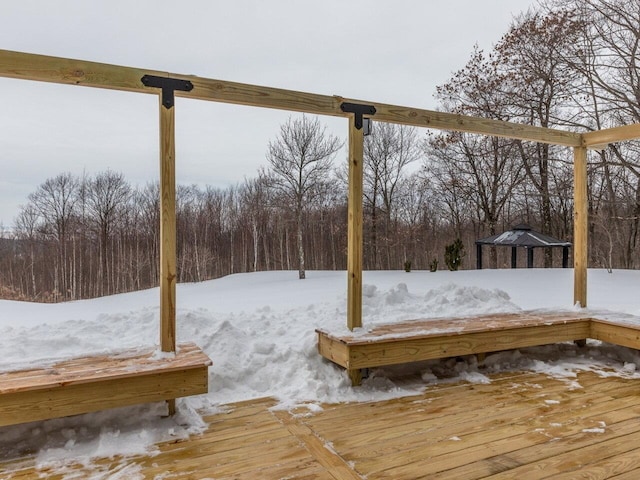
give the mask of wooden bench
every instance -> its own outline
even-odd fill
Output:
[[[361,369],[464,355],[479,354],[570,341],[579,341],[590,338],[633,348],[640,348],[640,325],[624,324],[584,316],[579,313],[555,313],[521,312],[513,314],[496,314],[465,318],[425,319],[377,326],[364,333],[337,335],[322,329],[317,329],[319,353],[329,360],[347,369],[353,385],[359,385],[361,381]]]
[[[69,359],[46,367],[0,373],[0,426],[86,413],[105,409],[166,400],[208,392],[208,368],[212,361],[193,343],[179,344],[176,353],[161,353],[154,349],[124,351],[106,356],[93,356]]]

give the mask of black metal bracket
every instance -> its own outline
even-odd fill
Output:
[[[165,108],[169,109],[174,106],[174,90],[185,91],[190,91],[193,89],[193,85],[191,81],[150,75],[144,75],[141,79],[142,84],[148,87],[162,88],[162,103]]]
[[[363,115],[374,115],[376,112],[376,108],[372,105],[357,104],[344,102],[339,106],[343,112],[354,113],[355,115],[355,126],[358,130],[362,129],[363,125]]]

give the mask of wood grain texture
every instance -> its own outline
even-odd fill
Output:
[[[374,105],[377,111],[376,116],[377,121],[431,128],[482,134],[531,141],[577,147],[582,146],[583,142],[581,134],[565,131],[455,114],[344,98],[226,81],[179,74],[56,57],[0,50],[0,76],[12,78],[157,94],[156,89],[145,87],[140,80],[145,74],[190,80],[194,86],[192,92],[176,92],[176,96],[203,100],[343,117],[350,115],[340,111],[340,105],[344,102]]]
[[[422,338],[430,338],[436,336],[454,336],[477,332],[507,330],[517,328],[560,323],[560,324],[585,321],[592,318],[578,312],[558,312],[524,311],[516,313],[507,313],[489,314],[460,317],[428,318],[409,320],[401,322],[377,325],[355,335],[347,334],[334,335],[329,331],[320,328],[315,330],[325,336],[352,345],[363,344],[380,341],[403,341],[403,337]]]
[[[89,383],[105,378],[114,379],[121,379],[158,371],[169,372],[211,365],[211,361],[207,355],[192,342],[179,343],[176,355],[157,356],[157,350],[153,348],[123,350],[108,356],[104,355],[86,356],[59,361],[37,368],[0,373],[0,395],[28,390],[43,389],[72,384]]]
[[[344,366],[348,365],[349,351],[348,346],[344,343],[318,331],[318,351],[320,355],[337,364]]]
[[[318,337],[318,350],[320,355],[345,368],[353,386],[361,385],[361,369],[409,363],[441,358],[477,354],[549,344],[593,337],[591,333],[591,319],[575,313],[556,313],[522,312],[514,314],[497,314],[475,317],[416,320],[376,326],[364,334],[352,335],[336,335],[321,329],[316,330]]]
[[[349,362],[346,368],[366,368],[415,362],[433,359],[468,355],[484,352],[489,352],[514,349],[555,343],[589,337],[589,321],[568,323],[515,328],[498,331],[488,331],[448,336],[443,335],[415,339],[408,337],[400,341],[379,342],[354,345],[350,346]]]
[[[176,283],[177,279],[176,238],[176,197],[175,156],[175,106],[170,109],[163,107],[161,95],[159,101],[160,135],[160,181],[159,185],[160,199],[160,266],[159,270],[160,294],[160,343],[162,351],[169,352],[175,351],[176,341]]]
[[[270,399],[259,399],[226,406],[226,412],[205,417],[210,426],[203,434],[161,444],[152,456],[95,459],[92,466],[68,464],[59,470],[52,466],[36,469],[35,456],[0,460],[0,471],[7,480],[38,478],[63,479],[73,475],[77,478],[120,477],[132,471],[144,478],[200,479],[205,478],[228,479],[380,479],[408,480],[421,479],[563,479],[567,478],[635,479],[640,468],[640,401],[637,394],[637,379],[609,376],[605,378],[593,372],[578,372],[571,382],[534,372],[503,372],[495,375],[484,372],[490,381],[483,384],[464,382],[429,384],[422,394],[378,402],[324,405],[313,413],[302,407],[289,412],[273,410],[277,402]]]
[[[622,323],[584,316],[577,313],[521,312],[512,314],[490,314],[476,317],[416,320],[376,326],[366,333],[357,335],[350,334],[338,335],[318,328],[318,351],[322,356],[346,369],[355,387],[360,384],[359,369],[417,362],[434,359],[486,353],[590,338],[636,349],[640,349],[640,325]]]
[[[636,124],[627,125],[590,132],[583,133],[583,147],[600,148],[605,147],[610,143],[622,141],[632,140],[640,138],[640,124],[636,123]]]
[[[102,379],[95,377],[95,381],[64,384],[44,389],[28,390],[0,395],[0,426],[86,413],[112,408],[151,402],[156,402],[168,399],[206,393],[208,392],[208,369],[205,365],[194,368],[164,372],[146,372],[133,376],[112,379],[107,377]]]
[[[579,303],[582,308],[587,308],[587,278],[588,256],[588,194],[587,161],[587,152],[586,148],[574,148],[574,239],[573,243],[574,265],[574,304]]]
[[[603,320],[592,321],[590,338],[600,340],[609,343],[635,349],[640,349],[640,326],[629,326]]]
[[[349,163],[348,178],[348,211],[347,256],[347,327],[351,330],[362,326],[362,277],[363,255],[363,144],[364,140],[363,129],[355,128],[355,116],[351,115],[349,119],[349,146],[348,159]]]
[[[148,349],[140,352],[124,351],[117,355],[84,357],[58,362],[46,367],[0,374],[0,426],[91,412],[110,408],[157,401],[199,394],[208,393],[208,368],[212,361],[193,343],[180,345],[176,355],[157,358],[155,349]]]

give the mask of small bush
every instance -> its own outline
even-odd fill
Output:
[[[458,237],[452,244],[445,246],[445,263],[450,271],[457,271],[462,263],[462,259],[465,255],[464,246],[461,240]]]
[[[406,260],[404,263],[404,266],[405,272],[410,272],[411,270],[411,262],[410,260]]]
[[[438,269],[438,260],[434,258],[431,262],[430,261],[429,268],[430,272],[436,272]]]

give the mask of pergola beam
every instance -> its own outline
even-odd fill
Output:
[[[610,143],[622,141],[632,140],[640,138],[640,123],[627,125],[596,131],[588,132],[583,134],[583,146],[589,148],[600,149],[605,147]]]
[[[342,103],[370,104],[376,106],[376,121],[446,130],[496,136],[514,139],[575,147],[582,146],[582,137],[578,133],[469,116],[344,98],[212,79],[64,58],[0,50],[0,77],[75,85],[143,93],[157,94],[157,90],[143,85],[140,79],[145,75],[166,77],[192,81],[194,88],[189,92],[176,92],[176,96],[211,101],[302,112],[313,114],[346,117],[350,115],[339,108]]]

